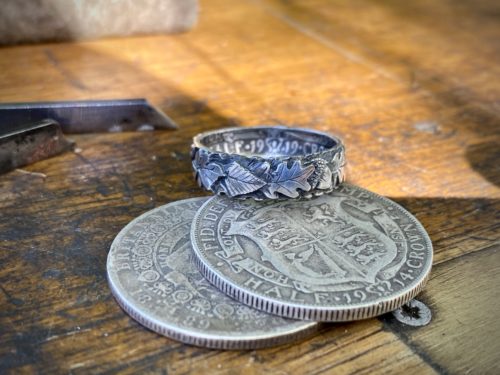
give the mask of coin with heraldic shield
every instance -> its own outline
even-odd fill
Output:
[[[269,202],[232,200],[225,197],[213,197],[200,208],[193,222],[191,237],[199,268],[211,283],[229,295],[254,308],[289,318],[323,321],[349,321],[372,317],[396,309],[417,295],[425,285],[432,265],[432,244],[422,225],[409,213],[393,201],[353,185],[343,184],[331,193],[310,200]]]
[[[316,330],[317,323],[292,320],[264,313],[251,308],[228,297],[212,286],[196,268],[189,235],[192,219],[207,198],[195,198],[168,204],[146,213],[129,223],[118,235],[112,244],[107,261],[108,280],[113,294],[122,308],[138,322],[152,330],[182,342],[195,345],[223,349],[247,349],[271,346],[301,338]]]

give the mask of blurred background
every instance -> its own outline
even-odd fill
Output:
[[[90,0],[2,0],[0,18],[0,44],[13,44],[78,40],[152,33],[174,33],[188,30],[196,23],[198,5],[196,0],[114,0],[110,1]]]

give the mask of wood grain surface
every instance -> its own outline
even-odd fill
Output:
[[[55,373],[278,374],[361,373],[365,374],[500,373],[499,279],[500,207],[499,37],[499,3],[491,0],[398,1],[258,0],[238,1],[202,0],[199,25],[190,33],[173,36],[152,36],[80,43],[21,46],[0,49],[0,100],[4,102],[146,97],[172,117],[181,126],[178,131],[73,135],[79,149],[0,176],[0,373]],[[346,324],[327,324],[318,335],[303,342],[257,351],[217,351],[183,345],[144,329],[124,313],[113,300],[106,282],[106,257],[112,240],[123,226],[141,213],[171,201],[203,195],[192,177],[188,148],[193,134],[217,127],[280,123],[329,131],[343,138],[347,146],[349,181],[394,199],[418,217],[430,234],[435,250],[435,267],[427,289],[418,297],[432,309],[434,320],[424,328],[408,328],[389,316]]]

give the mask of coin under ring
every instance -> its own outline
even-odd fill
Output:
[[[347,321],[368,318],[393,310],[410,300],[422,290],[428,278],[432,263],[432,244],[422,225],[402,207],[388,199],[352,185],[344,184],[330,194],[304,201],[257,202],[249,200],[232,200],[226,197],[214,196],[200,208],[193,222],[191,233],[192,244],[198,259],[197,265],[210,282],[227,294],[254,308],[291,318],[322,321]]]
[[[230,197],[251,198],[258,200],[270,200],[296,198],[309,198],[329,192],[344,181],[345,149],[340,139],[318,131],[280,126],[261,126],[257,127],[235,128],[224,129],[202,133],[194,137],[192,148],[192,163],[195,173],[195,177],[199,185],[219,195],[226,195]]]
[[[203,278],[192,260],[193,255],[189,237],[189,230],[196,211],[206,200],[206,198],[195,198],[169,204],[155,209],[144,214],[131,222],[118,234],[111,247],[107,262],[108,281],[113,294],[122,308],[138,322],[152,330],[182,342],[199,346],[223,349],[252,349],[281,344],[301,338],[315,331],[318,327],[318,323],[289,320],[252,309],[224,295]]]

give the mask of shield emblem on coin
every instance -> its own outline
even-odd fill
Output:
[[[232,222],[225,235],[247,238],[254,242],[261,252],[260,259],[253,260],[268,266],[272,265],[274,269],[293,280],[300,280],[308,291],[333,291],[351,284],[356,287],[361,283],[374,283],[379,273],[397,257],[398,247],[387,232],[387,216],[378,217],[376,207],[357,207],[357,202],[345,198],[328,203],[324,201],[311,201],[304,204],[304,210],[289,209],[285,206],[256,211],[254,215],[244,216]]]

